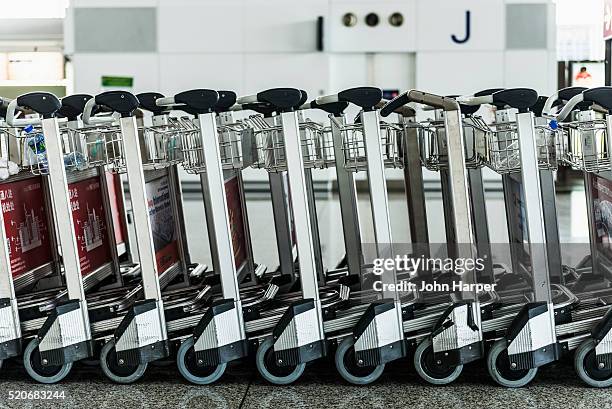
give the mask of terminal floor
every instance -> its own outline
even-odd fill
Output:
[[[2,372],[0,408],[92,408],[107,409],[156,408],[216,409],[255,408],[279,408],[364,409],[369,408],[452,409],[501,409],[612,408],[612,392],[588,388],[576,377],[570,358],[542,369],[533,383],[528,387],[515,390],[502,388],[493,383],[483,365],[479,363],[466,366],[462,375],[454,384],[444,387],[436,387],[424,383],[415,372],[410,361],[406,359],[389,365],[384,374],[375,384],[361,387],[349,385],[336,374],[332,360],[324,360],[310,365],[301,379],[294,385],[283,387],[270,385],[261,380],[252,362],[240,362],[230,366],[226,375],[216,384],[209,386],[195,386],[185,382],[173,365],[164,367],[152,366],[141,381],[132,385],[117,385],[110,383],[95,367],[77,366],[65,381],[59,385],[43,386],[34,383],[27,378],[18,364],[9,362]],[[63,391],[66,399],[49,401],[24,401],[8,400],[9,391],[36,391]]]

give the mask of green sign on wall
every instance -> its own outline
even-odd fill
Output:
[[[106,76],[101,77],[102,86],[105,87],[124,87],[124,88],[133,86],[133,77]]]

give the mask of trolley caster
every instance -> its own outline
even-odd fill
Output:
[[[538,368],[517,370],[513,369],[509,360],[507,350],[507,340],[503,338],[494,343],[487,356],[487,366],[490,376],[500,385],[505,387],[514,388],[523,387],[532,381],[538,372]]]
[[[459,377],[464,365],[452,366],[442,361],[437,361],[434,356],[433,344],[431,338],[426,338],[419,344],[415,352],[414,359],[414,365],[419,376],[429,383],[436,385],[446,385],[451,383]]]
[[[353,337],[346,337],[338,346],[335,356],[335,365],[340,375],[348,382],[357,385],[365,385],[375,382],[383,373],[385,368],[385,364],[373,366],[358,366],[356,362],[354,345],[354,341]]]
[[[302,363],[295,366],[279,366],[276,361],[273,347],[274,343],[272,338],[268,338],[260,344],[256,354],[256,363],[258,371],[268,382],[279,385],[286,385],[295,382],[304,372],[306,364]]]
[[[207,385],[215,382],[222,377],[227,367],[227,363],[223,363],[215,366],[198,366],[196,355],[194,348],[194,339],[190,336],[179,348],[177,356],[177,363],[179,371],[186,380],[197,385]]]
[[[587,339],[581,343],[575,352],[574,359],[574,366],[578,375],[584,382],[590,386],[600,388],[612,386],[612,368],[608,367],[600,367],[604,364],[598,361],[595,351],[595,342],[591,339]]]
[[[100,366],[105,376],[113,382],[121,384],[130,384],[139,380],[144,374],[148,365],[147,363],[136,365],[119,365],[115,347],[115,341],[112,340],[105,344],[100,353]]]
[[[36,338],[31,341],[27,346],[24,352],[23,361],[26,371],[30,377],[38,382],[45,384],[54,384],[63,380],[71,371],[73,364],[72,362],[61,365],[43,365],[39,348],[39,340]]]

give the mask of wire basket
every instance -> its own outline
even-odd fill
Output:
[[[336,160],[332,130],[331,126],[322,127],[319,137],[315,142],[316,144],[321,166],[326,168],[331,166],[335,166]]]
[[[182,129],[181,123],[175,118],[168,117],[168,124],[139,128],[139,135],[141,139],[141,147],[143,166],[147,169],[159,169],[179,163],[183,161],[183,154],[181,133]]]
[[[8,134],[15,137],[18,142],[20,153],[19,161],[22,169],[28,170],[35,175],[48,175],[48,162],[45,139],[40,126],[29,126],[21,128],[14,128],[13,131],[7,131]],[[61,127],[59,137],[62,145],[64,166],[67,171],[85,170],[90,166],[85,149],[86,147],[79,134],[73,130]]]
[[[240,122],[229,124],[223,124],[218,126],[219,146],[222,165],[224,170],[239,169],[243,169],[243,163],[242,140],[243,132],[247,127],[246,123]]]
[[[71,130],[67,131],[74,135],[73,139],[79,141],[81,148],[83,158],[89,167],[94,167],[107,165],[110,172],[117,173],[124,173],[126,169],[123,139],[121,129],[117,126],[94,126]]]
[[[519,139],[516,123],[497,124],[497,126],[486,134],[486,155],[484,159],[487,166],[499,174],[504,174],[521,171]],[[538,164],[539,169],[546,170],[555,170],[558,168],[557,153],[557,132],[544,125],[535,125],[535,134]]]
[[[559,159],[565,164],[577,170],[588,172],[608,171],[611,169],[607,138],[607,124],[605,120],[592,120],[559,124],[558,135]]]
[[[239,121],[235,123],[218,125],[217,130],[218,134],[220,157],[223,169],[227,170],[232,169],[241,169],[243,166],[242,141],[242,133],[248,126],[244,123]],[[198,126],[188,118],[178,118],[181,128],[183,156],[183,166],[186,172],[194,174],[206,172],[206,167],[204,153],[200,131]]]
[[[257,116],[249,118],[254,128],[255,151],[252,166],[258,168],[264,168],[270,172],[279,172],[287,170],[284,137],[283,131],[281,126],[271,126],[262,118]],[[299,129],[303,162],[304,167],[309,169],[325,167],[325,163],[321,155],[321,141],[324,128],[319,124],[313,121],[307,120],[299,123]]]
[[[355,172],[367,170],[367,165],[368,159],[365,144],[364,130],[362,124],[358,123],[341,126],[342,141],[345,158],[345,169]],[[403,128],[398,125],[380,122],[380,140],[385,167],[390,168],[399,168],[403,167],[403,163],[401,153],[401,136],[403,133]]]
[[[410,125],[417,127],[419,138],[419,146],[422,165],[429,170],[436,171],[448,168],[447,142],[444,121],[431,121]],[[464,120],[463,125],[465,160],[465,164],[466,168],[474,169],[482,167],[485,164],[483,159],[486,155],[486,145],[487,135],[491,130],[480,117],[475,117]]]
[[[5,124],[0,123],[0,180],[8,179],[8,176],[16,174],[21,170],[21,153],[20,144],[15,134],[15,130],[4,125]]]

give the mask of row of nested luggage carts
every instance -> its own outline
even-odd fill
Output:
[[[458,379],[465,364],[483,359],[493,380],[505,387],[521,387],[535,379],[538,368],[572,353],[577,375],[592,387],[612,386],[611,284],[612,160],[612,88],[566,88],[546,98],[527,88],[485,90],[468,96],[444,97],[412,89],[387,102],[378,88],[359,87],[310,100],[301,89],[277,88],[239,98],[234,92],[195,88],[169,97],[154,92],[135,95],[125,91],[108,91],[96,96],[77,94],[60,99],[47,92],[34,92],[1,101],[0,138],[0,233],[5,244],[0,251],[0,361],[22,359],[26,373],[40,383],[56,383],[68,376],[75,361],[95,365],[114,383],[133,383],[142,377],[151,361],[175,360],[184,379],[201,386],[221,380],[228,364],[252,356],[262,377],[275,385],[297,382],[308,363],[332,354],[340,377],[353,384],[366,385],[380,378],[387,363],[410,356],[419,375],[430,384],[443,385]],[[555,174],[562,166],[582,173],[590,242],[564,251],[558,229]],[[312,173],[334,171],[341,211],[336,240],[343,240],[345,255],[335,266],[324,266]],[[255,169],[267,174],[274,222],[268,231],[251,232],[242,172]],[[483,171],[498,174],[502,182],[508,238],[502,244],[491,240],[489,229],[501,215],[487,213],[491,198],[485,194]],[[402,170],[408,214],[394,222],[390,211],[386,173],[391,168]],[[200,177],[204,212],[191,220],[184,214],[181,171]],[[213,266],[192,262],[186,230],[198,223],[207,232]],[[426,196],[424,170],[439,173],[444,217],[432,217]],[[280,266],[272,270],[254,260],[253,241],[275,239]],[[447,239],[441,244],[432,243],[428,226],[441,219]],[[367,175],[367,218],[356,187],[359,172]],[[411,243],[394,242],[392,231],[408,230]]]

